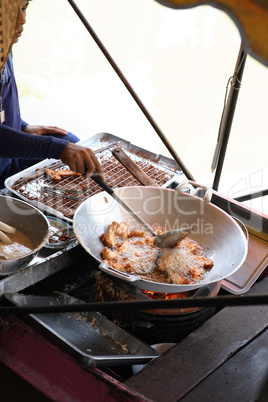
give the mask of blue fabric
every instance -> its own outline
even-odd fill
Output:
[[[19,101],[17,87],[15,79],[12,58],[12,53],[4,67],[4,83],[2,95],[2,106],[5,113],[5,121],[0,126],[0,188],[3,188],[5,179],[21,170],[34,164],[46,158],[53,158],[58,159],[61,153],[68,143],[72,142],[76,143],[80,139],[71,133],[66,136],[50,134],[40,136],[24,133],[23,131],[28,123],[21,119]]]
[[[67,140],[69,142],[76,143],[80,140],[77,136],[70,132],[69,131],[67,135],[53,134],[47,134],[47,136],[53,136],[55,138]],[[43,137],[45,135],[44,133]]]
[[[51,134],[41,136],[44,137],[50,137],[54,139],[58,139],[60,140],[64,139],[66,141],[75,143],[79,141],[79,138],[70,132],[65,136],[55,134],[51,135]],[[29,160],[29,156],[27,159],[22,159],[18,160],[20,170],[23,170],[33,165],[34,164],[39,162],[45,158],[46,158],[46,156],[43,158],[39,159]],[[34,154],[37,155],[37,153]]]
[[[4,188],[4,182],[6,178],[35,163],[40,160],[47,158],[53,158],[58,159],[61,153],[68,143],[68,139],[63,139],[55,138],[51,135],[47,136],[38,136],[21,132],[0,124],[0,140],[1,138],[0,147],[0,188]],[[10,158],[5,158],[6,154],[10,156]]]
[[[14,74],[12,58],[12,53],[11,53],[5,65],[4,70],[4,84],[2,96],[2,106],[5,113],[5,120],[3,124],[14,129],[21,130],[21,121],[19,101],[17,87]]]

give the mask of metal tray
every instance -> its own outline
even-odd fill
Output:
[[[56,184],[45,177],[44,172],[45,168],[63,168],[67,167],[60,162],[54,159],[47,159],[6,179],[5,186],[7,190],[25,201],[30,203],[46,213],[71,222],[74,213],[78,206],[86,199],[92,195],[103,190],[90,179],[78,178],[68,178]],[[111,151],[113,147],[119,145],[126,153],[147,175],[153,179],[157,186],[167,186],[182,174],[181,169],[174,160],[168,158],[158,154],[158,155],[134,145],[129,142],[108,133],[99,133],[79,144],[89,147],[95,152],[97,157],[102,165],[106,174],[108,184],[113,188],[118,187],[137,186],[141,185],[135,177],[113,156]],[[77,201],[66,197],[45,193],[42,190],[46,185],[54,189],[77,191]],[[83,190],[83,195],[81,195],[81,187]]]
[[[49,337],[86,367],[93,367],[110,366],[146,363],[160,355],[157,351],[139,340],[114,324],[101,314],[97,312],[91,312],[87,313],[64,313],[27,315],[29,321],[42,333]],[[80,300],[70,297],[63,297],[35,296],[19,294],[7,294],[5,298],[17,306],[40,306],[82,303]]]
[[[43,248],[37,256],[24,268],[15,272],[12,274],[0,280],[0,297],[8,293],[18,292],[27,288],[58,272],[74,264],[79,264],[84,256],[82,249],[76,242],[56,252],[53,250]]]
[[[213,203],[236,219],[238,223],[240,222],[245,225],[249,235],[248,242],[248,253],[245,261],[236,273],[231,275],[222,281],[222,288],[231,293],[236,295],[247,293],[268,266],[268,217],[251,209],[236,201],[214,191],[213,191],[211,201]],[[206,190],[212,191],[212,190],[199,184],[191,182],[195,187],[208,191]],[[194,193],[198,196],[198,192]]]
[[[245,261],[238,271],[232,275],[231,275],[222,281],[222,288],[233,294],[243,294],[249,291],[258,278],[262,273],[268,266],[268,244],[267,240],[261,238],[251,233],[249,228],[248,254]]]

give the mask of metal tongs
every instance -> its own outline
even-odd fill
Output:
[[[47,186],[42,186],[41,189],[41,193],[45,193],[55,195],[57,195],[61,197],[75,201],[79,201],[82,199],[78,196],[80,195],[84,195],[84,192],[81,190],[63,189],[57,189]],[[77,196],[77,197],[75,196],[76,194]],[[74,195],[69,195],[72,194]]]

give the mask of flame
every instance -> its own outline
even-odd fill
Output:
[[[162,293],[150,291],[145,290],[141,290],[146,296],[152,299],[170,300],[173,299],[181,298],[185,298],[187,294],[183,293]]]

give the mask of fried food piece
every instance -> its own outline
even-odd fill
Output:
[[[185,277],[181,275],[175,271],[170,270],[168,275],[168,279],[169,283],[178,284],[182,284],[182,285],[191,283],[190,282],[190,280]]]
[[[117,257],[118,255],[119,254],[115,251],[113,251],[109,249],[106,247],[104,247],[101,252],[101,256],[104,261],[107,262],[109,262],[106,260],[111,260]]]
[[[154,246],[154,237],[145,231],[133,229],[129,231],[129,226],[125,223],[112,222],[109,226],[107,233],[103,233],[100,238],[105,247],[101,251],[102,258],[109,266],[118,270],[134,274],[144,275],[151,278],[158,277],[159,272],[161,272],[161,277],[165,278],[165,282],[177,284],[187,284],[194,283],[204,278],[208,270],[212,268],[213,262],[211,259],[207,258],[203,249],[197,242],[187,237],[178,242],[177,246],[171,249],[164,249]],[[158,228],[157,230],[159,234],[163,233],[164,229]]]
[[[141,242],[138,244],[130,241],[127,248],[123,248],[118,254],[115,258],[105,261],[112,267],[118,270],[134,274],[147,274],[153,271],[157,257],[156,253],[158,253],[157,248],[153,248]]]
[[[130,246],[129,242],[130,241],[126,240],[117,248],[117,252],[119,253],[122,252],[125,252]]]
[[[108,234],[104,233],[100,236],[100,239],[106,247],[111,247],[115,246],[116,242],[116,240],[120,241],[121,244],[122,240],[122,239],[126,239],[128,236],[128,226],[125,222],[119,223],[114,221],[109,225],[107,233]],[[121,242],[120,240],[119,238],[121,238]]]
[[[204,251],[199,244],[190,238],[186,237],[175,247],[171,249],[161,249],[158,261],[158,268],[166,272],[169,283],[181,283],[179,284],[192,283],[201,280],[204,275],[213,265],[213,261],[205,256]]]
[[[144,232],[145,231],[137,230],[131,230],[129,234],[129,237],[141,237],[145,238],[146,236]]]
[[[157,248],[153,246],[153,243],[146,241],[148,240],[144,232],[140,230],[131,230],[129,233],[129,226],[124,222],[119,223],[117,222],[112,222],[109,226],[107,234],[104,233],[99,237],[105,246],[101,252],[102,259],[112,267],[118,270],[138,274],[147,273],[153,270],[156,258]]]
[[[82,175],[81,174],[76,172],[69,169],[61,169],[56,171],[51,169],[46,168],[45,170],[45,174],[51,179],[55,182],[58,183],[62,180],[69,177],[74,176],[78,177]]]

